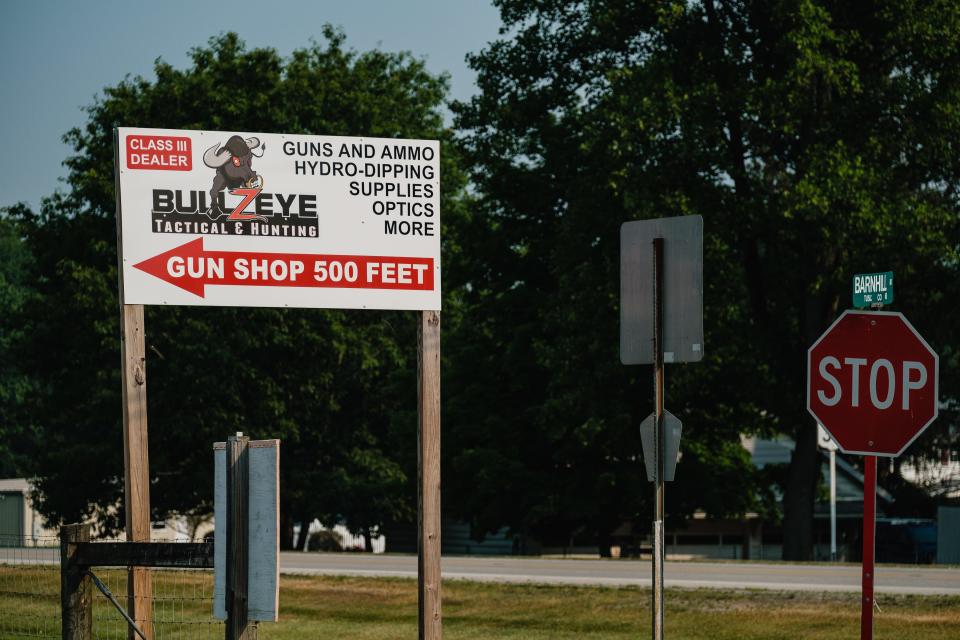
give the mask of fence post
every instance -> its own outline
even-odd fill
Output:
[[[62,525],[60,532],[62,640],[92,640],[92,591],[91,580],[84,567],[76,563],[77,543],[90,541],[90,524]]]
[[[227,621],[225,634],[227,640],[257,640],[257,626],[249,623],[248,614],[249,537],[248,526],[249,480],[249,456],[248,452],[249,438],[239,433],[228,438],[226,448],[227,492],[227,525],[226,532],[227,552],[226,575],[226,603]]]

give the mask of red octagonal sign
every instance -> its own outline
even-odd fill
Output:
[[[901,313],[845,311],[808,350],[807,393],[807,409],[834,438],[843,452],[864,455],[899,456],[938,415],[938,356]]]

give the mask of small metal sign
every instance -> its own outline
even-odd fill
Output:
[[[893,282],[894,276],[892,271],[878,273],[858,274],[853,277],[853,308],[864,308],[877,307],[891,304],[894,298],[893,291]]]
[[[653,239],[663,238],[663,347],[664,363],[701,361],[703,354],[703,218],[698,215],[625,222],[621,227],[621,299],[620,354],[623,365],[654,363]]]
[[[682,424],[680,420],[668,411],[664,411],[665,438],[664,447],[665,454],[664,463],[664,481],[674,481],[676,465],[679,458],[680,444],[682,432]],[[655,481],[656,471],[655,448],[655,415],[651,414],[640,424],[641,442],[648,481]]]
[[[818,424],[818,447],[827,451],[837,451],[839,448],[837,444],[829,433],[824,428],[822,424]]]
[[[248,480],[247,513],[247,539],[248,553],[246,606],[249,620],[277,622],[279,607],[279,439],[249,441],[246,455]],[[216,442],[214,446],[214,526],[214,575],[213,614],[215,619],[226,620],[228,616],[226,598],[228,586],[227,567],[228,560],[227,533],[228,522],[227,495],[230,490],[227,481],[227,442]]]

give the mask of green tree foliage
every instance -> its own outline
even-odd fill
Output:
[[[957,291],[960,94],[960,8],[953,2],[894,1],[870,4],[800,0],[768,2],[697,2],[498,0],[505,36],[471,59],[481,93],[458,110],[483,204],[471,226],[472,258],[463,264],[464,339],[456,344],[455,377],[470,393],[447,408],[457,416],[450,460],[468,470],[461,492],[476,498],[457,506],[488,530],[498,526],[571,532],[594,523],[599,532],[646,509],[636,426],[651,408],[650,368],[623,368],[618,362],[618,228],[624,220],[697,213],[705,216],[705,294],[706,360],[696,365],[667,367],[668,407],[684,421],[683,459],[669,494],[669,510],[680,515],[699,507],[716,514],[740,512],[760,504],[738,438],[741,432],[789,434],[798,444],[785,480],[785,557],[808,558],[811,548],[812,513],[820,459],[804,397],[806,348],[848,302],[854,272],[891,269],[897,273],[897,305],[941,353],[942,393],[956,407],[957,347],[951,325]]]
[[[123,468],[120,414],[119,347],[113,164],[113,128],[127,126],[442,139],[442,191],[445,216],[456,216],[463,180],[439,112],[447,89],[447,79],[428,74],[423,63],[407,54],[357,53],[344,47],[344,34],[326,26],[322,41],[282,59],[274,49],[247,49],[235,34],[226,34],[191,52],[192,64],[180,70],[158,60],[154,79],[129,78],[107,89],[88,111],[87,123],[65,135],[76,153],[67,160],[69,192],[46,200],[39,214],[18,210],[35,267],[38,296],[22,314],[31,331],[31,346],[20,354],[23,365],[40,387],[27,406],[40,430],[31,471],[38,479],[39,508],[54,522],[75,520],[94,513],[107,514],[109,530],[119,529],[123,515],[110,508],[121,503]],[[394,408],[408,406],[415,416],[415,324],[410,314],[325,310],[147,307],[146,315],[152,504],[155,517],[210,510],[212,497],[212,443],[240,430],[251,437],[281,437],[281,509],[286,543],[295,522],[344,517],[355,531],[410,516],[414,508],[415,420],[398,421]]]
[[[32,258],[23,240],[21,227],[16,218],[0,214],[0,477],[17,477],[25,473],[29,455],[28,447],[22,445],[32,440],[32,425],[29,414],[22,410],[32,388],[31,379],[15,356],[18,346],[29,340],[29,328],[18,321],[24,307],[28,304],[33,294],[31,279]]]

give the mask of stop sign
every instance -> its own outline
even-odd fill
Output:
[[[845,311],[808,350],[807,391],[807,406],[810,413],[830,434],[844,452],[865,455],[899,456],[938,415],[938,356],[901,313]]]

